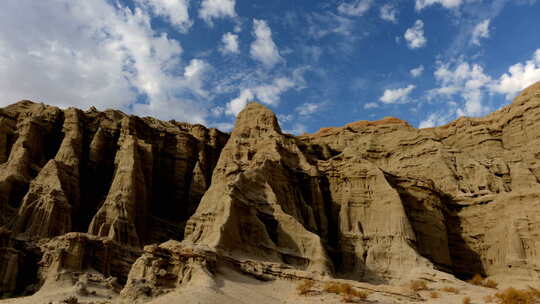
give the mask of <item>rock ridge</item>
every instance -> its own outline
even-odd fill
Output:
[[[283,133],[274,112],[257,103],[249,103],[238,116],[233,131],[229,134],[202,126],[133,116],[117,111],[63,109],[23,100],[0,110],[0,294],[24,295],[63,280],[79,282],[93,278],[108,294],[143,303],[198,281],[209,288],[219,288],[215,277],[228,268],[261,280],[301,280],[309,277],[346,279],[377,284],[392,284],[422,277],[467,279],[476,274],[536,282],[540,274],[540,224],[540,86],[540,82],[524,90],[511,104],[483,118],[462,118],[441,127],[418,129],[395,117],[373,122],[363,121],[298,136]]]

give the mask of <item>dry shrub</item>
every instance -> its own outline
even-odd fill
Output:
[[[342,290],[341,284],[333,282],[327,282],[324,287],[324,291],[330,293],[340,294]]]
[[[486,280],[483,285],[484,287],[496,289],[498,285],[498,283],[492,280]]]
[[[495,296],[497,303],[502,304],[531,304],[536,303],[536,299],[537,297],[534,291],[528,290],[519,290],[511,287],[501,292],[496,293]]]
[[[355,302],[354,297],[350,295],[345,294],[343,295],[342,296],[341,301],[344,303],[351,303]]]
[[[314,281],[309,280],[305,280],[303,281],[297,285],[297,290],[300,295],[305,295],[309,293],[311,291],[315,284]]]
[[[490,295],[488,295],[483,298],[485,303],[493,303],[495,301],[494,296]]]
[[[468,283],[479,286],[483,286],[483,283],[484,279],[481,275],[477,274],[475,274],[472,279],[468,280]]]
[[[360,299],[366,299],[369,295],[369,293],[362,291],[357,290],[353,288],[350,284],[345,283],[327,282],[323,288],[325,292],[337,294],[342,296],[342,302],[350,302],[357,298]]]
[[[452,287],[446,286],[448,287],[444,287],[442,290],[449,293],[459,294],[459,290],[453,287]]]
[[[468,283],[479,286],[496,289],[498,285],[499,284],[492,280],[485,280],[481,275],[477,274],[473,276],[473,278],[468,281]]]
[[[430,296],[432,299],[436,299],[440,297],[440,294],[438,292],[434,291],[433,290],[430,294]]]
[[[539,299],[540,299],[540,290],[537,289],[530,286],[528,288],[530,294]]]
[[[465,304],[471,304],[471,298],[469,297],[465,297],[464,299],[463,297],[462,303]]]
[[[410,286],[411,290],[412,290],[416,292],[423,290],[427,290],[428,288],[426,282],[421,280],[413,280],[415,281],[411,281]]]

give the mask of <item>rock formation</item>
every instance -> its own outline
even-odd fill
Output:
[[[396,118],[357,122],[296,137],[282,132],[274,114],[262,105],[251,103],[240,113],[231,135],[197,125],[130,116],[118,111],[60,109],[24,100],[0,110],[0,294],[30,294],[41,286],[68,277],[75,282],[88,271],[108,282],[111,292],[121,292],[121,298],[144,301],[189,284],[196,277],[216,289],[215,275],[227,268],[262,280],[330,277],[377,283],[404,281],[421,276],[439,277],[451,274],[465,280],[475,274],[511,277],[534,281],[540,274],[540,212],[540,119],[540,83],[525,89],[511,104],[483,118],[462,118],[443,126],[419,130]]]
[[[130,246],[138,253],[144,245],[182,237],[185,223],[194,212],[202,195],[211,183],[211,174],[228,135],[202,126],[129,116],[117,111],[109,110],[100,113],[94,109],[85,112],[71,108],[64,110],[28,101],[22,101],[0,110],[0,123],[1,135],[0,146],[3,162],[0,167],[0,227],[8,232],[1,234],[6,240],[2,248],[0,273],[12,285],[0,288],[0,292],[23,291],[25,286],[11,287],[19,279],[13,280],[21,271],[14,270],[27,254],[8,245],[19,240],[33,244],[34,249],[41,248],[41,255],[48,256],[47,251],[38,245],[49,238],[62,237],[71,232],[88,232],[88,235],[72,239],[68,248],[81,247],[108,247],[94,239],[93,235],[106,238],[119,246]],[[97,259],[81,264],[95,269],[103,267],[102,262]],[[138,255],[128,255],[129,266]],[[124,281],[129,271],[123,268]],[[76,251],[72,255],[80,254]]]

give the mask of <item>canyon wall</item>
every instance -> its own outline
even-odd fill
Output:
[[[161,282],[171,288],[186,281],[192,273],[203,273],[211,277],[216,261],[224,260],[235,265],[252,265],[251,272],[263,269],[292,269],[318,275],[374,282],[402,280],[423,273],[447,272],[464,279],[474,275],[508,275],[536,280],[540,274],[540,83],[526,89],[509,105],[483,118],[462,118],[441,127],[417,129],[396,118],[357,122],[341,127],[321,129],[318,133],[293,136],[282,132],[274,114],[262,105],[251,103],[240,113],[231,135],[197,125],[130,116],[117,111],[62,109],[24,100],[0,110],[0,294],[31,293],[63,271],[82,271],[91,268],[106,276],[115,277],[119,285],[136,292],[138,282]]]

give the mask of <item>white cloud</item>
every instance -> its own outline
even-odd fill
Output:
[[[451,119],[451,115],[448,115],[448,113],[431,113],[426,119],[422,120],[419,124],[419,128],[429,128],[441,125],[446,123]]]
[[[205,22],[211,26],[213,26],[213,19],[218,18],[225,18],[227,17],[232,18],[236,18],[237,15],[235,9],[235,0],[203,0],[201,7],[199,11],[199,17],[205,21]]]
[[[280,124],[281,125],[288,122],[292,121],[294,119],[294,115],[290,114],[277,114],[277,117]]]
[[[222,37],[222,41],[223,45],[220,49],[221,54],[235,54],[239,53],[239,46],[238,35],[233,34],[229,32],[225,33]]]
[[[227,109],[226,107],[225,113],[229,115],[238,115],[247,104],[248,102],[253,101],[254,97],[254,95],[250,89],[243,89],[238,97],[232,100],[227,104]]]
[[[281,94],[295,86],[295,83],[289,79],[285,77],[281,77],[275,79],[271,84],[258,86],[252,89],[254,93],[260,101],[266,104],[272,105],[276,105],[279,103]]]
[[[252,58],[263,63],[267,67],[271,67],[283,60],[279,53],[278,49],[276,45],[272,39],[272,33],[270,28],[264,20],[253,19],[253,33],[255,40],[251,45],[250,50],[250,54]]]
[[[182,32],[187,32],[192,25],[192,21],[190,20],[188,11],[189,7],[189,0],[137,0],[137,4],[138,3],[143,6],[150,7],[156,15],[161,16],[167,19],[169,23],[175,26]]]
[[[540,81],[540,49],[537,49],[531,60],[529,60],[524,63],[518,63],[511,66],[508,70],[508,72],[504,74],[492,85],[491,89],[495,92],[502,94],[506,94],[506,99],[511,99],[517,95],[520,91],[533,84]]]
[[[490,23],[490,19],[486,19],[475,26],[472,33],[471,43],[476,45],[480,45],[480,40],[483,38],[489,38],[490,34],[489,29]]]
[[[457,109],[457,115],[462,116],[478,116],[483,115],[490,111],[490,108],[482,104],[484,91],[491,81],[491,77],[485,74],[482,67],[477,64],[470,64],[466,62],[462,62],[452,69],[449,64],[441,64],[434,74],[436,79],[442,86],[430,92],[434,95],[443,95],[450,97],[458,94],[464,102],[463,108]]]
[[[310,36],[316,39],[320,39],[324,37],[329,35],[334,34],[340,35],[344,37],[349,41],[352,39],[357,39],[355,35],[354,21],[353,19],[329,12],[323,14],[317,13],[313,13],[307,17],[308,22],[307,33]]]
[[[225,113],[231,115],[237,115],[245,106],[250,101],[257,101],[274,106],[280,102],[280,98],[283,93],[296,86],[294,82],[288,78],[284,77],[280,77],[273,80],[270,84],[266,84],[255,86],[256,87],[242,89],[238,97],[230,101],[227,105]]]
[[[233,129],[234,125],[233,123],[229,122],[220,122],[216,123],[212,123],[211,126],[216,128],[220,130],[221,131],[225,132],[229,132]]]
[[[374,109],[379,107],[379,104],[375,102],[369,102],[364,104],[363,108],[367,110],[370,109]]]
[[[394,23],[397,23],[397,10],[393,5],[389,4],[384,4],[380,9],[379,15],[381,19]]]
[[[410,28],[407,29],[404,35],[404,37],[407,42],[408,47],[412,49],[414,49],[421,48],[425,46],[427,41],[424,35],[424,25],[423,21],[419,20],[417,20],[414,26]]]
[[[307,133],[307,128],[304,124],[300,123],[296,123],[292,125],[292,128],[287,129],[282,132],[287,133],[298,135],[299,135]]]
[[[204,69],[195,69],[195,64],[189,68],[190,72],[178,75],[177,71],[184,69],[185,65],[182,61],[182,48],[178,41],[170,39],[166,34],[157,33],[152,29],[148,12],[137,6],[132,10],[117,4],[113,6],[106,0],[78,1],[60,0],[51,2],[39,1],[21,1],[10,0],[2,2],[0,13],[0,28],[11,30],[0,31],[0,74],[10,76],[0,78],[0,99],[2,103],[10,103],[23,98],[36,100],[59,106],[74,106],[84,108],[94,105],[99,108],[117,108],[140,115],[151,115],[164,119],[174,119],[195,122],[204,122],[206,107],[200,97],[205,94],[203,89]]]
[[[460,0],[416,0],[416,2],[415,6],[416,10],[421,10],[426,7],[436,4],[439,4],[446,8],[451,9],[459,7],[462,3],[464,1]]]
[[[209,64],[202,60],[198,59],[192,59],[189,64],[189,65],[185,67],[184,74],[185,79],[192,91],[202,97],[208,98],[209,93],[203,89],[204,81],[203,83],[204,77],[207,72],[211,67]]]
[[[407,101],[407,99],[410,93],[414,90],[416,86],[414,85],[408,85],[407,87],[395,89],[388,89],[384,91],[383,96],[381,96],[379,100],[384,103],[391,104],[389,103],[403,102]]]
[[[311,115],[321,109],[322,105],[321,103],[304,103],[296,108],[297,113],[302,116],[307,116]]]
[[[372,0],[355,0],[350,3],[343,3],[338,6],[338,12],[345,15],[356,16],[361,16],[365,14],[370,8],[372,3]]]
[[[421,76],[423,74],[424,70],[424,66],[422,65],[421,65],[416,68],[411,69],[410,72],[411,76],[415,78]]]

